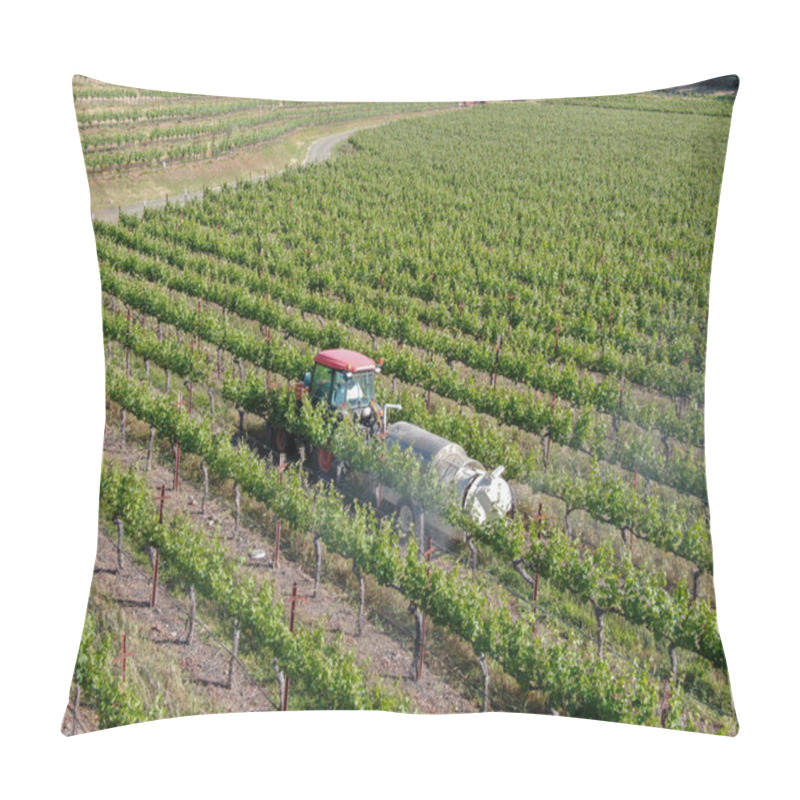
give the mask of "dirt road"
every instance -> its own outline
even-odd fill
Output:
[[[310,146],[303,162],[303,165],[323,162],[330,157],[336,145],[343,141],[357,131],[357,127],[347,131],[323,137],[313,142]],[[108,222],[118,222],[120,209],[125,214],[142,215],[145,208],[163,208],[166,203],[166,198],[162,197],[154,200],[147,200],[130,205],[103,209],[93,212],[92,218]],[[201,196],[202,191],[190,192],[168,198],[171,205],[183,205],[188,201]],[[220,187],[211,187],[209,191],[219,191]]]

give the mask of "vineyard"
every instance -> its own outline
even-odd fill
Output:
[[[119,182],[128,180],[141,187],[142,174],[151,175],[148,186],[155,196],[176,196],[186,190],[206,186],[212,174],[228,180],[271,171],[270,151],[308,131],[324,132],[345,130],[347,125],[359,126],[404,115],[441,109],[442,104],[404,103],[345,103],[291,102],[218,97],[150,91],[106,84],[76,74],[73,80],[73,98],[87,173],[94,195],[102,186],[104,203],[92,205],[96,209],[111,205],[111,199],[119,195]],[[212,163],[221,169],[214,174],[207,171]],[[237,155],[246,160],[231,161]]]
[[[119,561],[108,572],[143,571],[153,589],[145,614],[173,602],[184,630],[173,637],[187,653],[200,646],[200,618],[230,666],[214,701],[250,680],[256,709],[347,708],[434,712],[496,710],[565,715],[725,734],[737,732],[723,648],[717,630],[705,471],[703,409],[708,292],[716,213],[733,98],[649,95],[478,105],[359,131],[336,159],[256,181],[240,181],[192,201],[94,223],[102,289],[107,391],[106,447],[100,501],[101,542]],[[76,82],[75,99],[88,173],[178,159],[209,158],[308,125],[419,109],[411,106],[276,103],[158,94]],[[321,349],[348,348],[381,360],[376,397],[401,407],[391,414],[458,444],[490,470],[502,465],[517,503],[512,517],[480,526],[452,501],[413,455],[359,432],[290,392]],[[119,642],[88,615],[65,728],[105,727],[195,711],[144,695],[120,672]],[[338,462],[373,476],[445,518],[461,533],[456,541],[431,543],[422,524],[404,536],[395,517],[339,479],[325,479],[308,466],[305,449],[327,447]],[[276,429],[303,443],[296,453],[275,445]],[[84,113],[80,104],[100,98],[104,108]]]

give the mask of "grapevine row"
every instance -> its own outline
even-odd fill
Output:
[[[667,591],[665,578],[634,566],[627,551],[621,562],[617,562],[612,548],[606,545],[591,554],[563,532],[548,528],[547,546],[531,542],[530,552],[520,546],[524,539],[519,526],[508,523],[488,533],[479,527],[472,534],[504,558],[552,580],[554,585],[603,610],[619,614],[635,624],[641,624],[669,643],[698,653],[719,667],[724,666],[724,657],[713,610],[707,601],[691,601],[685,584],[680,584],[673,594]],[[282,388],[265,392],[262,384],[252,373],[246,381],[227,380],[223,395],[248,411],[264,417],[275,426],[284,428],[305,441],[328,448],[358,471],[370,473],[394,486],[404,496],[417,498],[429,511],[445,499],[429,489],[436,485],[409,453],[389,448],[380,440],[366,441],[356,433],[351,425],[332,426],[328,415],[306,401],[298,413],[293,394]],[[154,348],[141,345],[156,338],[136,327],[119,331],[119,338],[138,353],[154,359],[161,366],[174,365],[173,347],[165,348],[166,362],[159,361]],[[108,318],[120,324],[122,316]],[[107,335],[115,332],[107,328]]]
[[[353,513],[346,512],[339,495],[328,487],[308,486],[301,471],[285,470],[282,481],[277,470],[264,471],[263,463],[245,448],[234,448],[226,438],[213,436],[207,424],[200,424],[172,405],[170,399],[157,397],[115,371],[107,371],[108,397],[156,428],[161,436],[178,443],[184,451],[198,454],[218,477],[236,480],[244,492],[263,503],[299,531],[318,533],[328,548],[353,561],[359,571],[373,576],[381,585],[394,587],[438,624],[443,625],[472,645],[476,655],[484,654],[498,661],[506,673],[515,678],[522,686],[540,689],[550,705],[570,715],[658,725],[659,690],[653,682],[636,679],[628,666],[613,671],[606,661],[561,644],[548,644],[532,638],[529,620],[513,620],[507,608],[492,609],[480,588],[460,580],[456,570],[446,571],[419,561],[413,542],[404,558],[395,544],[391,521],[377,522],[371,511],[355,503]],[[668,726],[680,726],[680,691],[673,693]]]
[[[593,481],[588,482],[563,477],[544,481],[544,489],[557,492],[572,509],[584,508],[594,516],[613,522],[620,527],[630,527],[640,536],[667,550],[687,558],[705,570],[711,568],[711,553],[707,527],[700,521],[687,528],[685,515],[662,505],[654,496],[643,501],[619,480],[603,479],[596,473]],[[309,355],[275,338],[269,342],[231,327],[214,315],[199,312],[186,304],[151,288],[137,287],[100,268],[103,288],[134,308],[200,337],[239,358],[284,376],[301,375],[309,362]],[[474,456],[489,464],[498,463],[500,456],[495,445],[492,452],[487,452],[485,435],[467,440],[462,431],[456,433],[452,426],[460,419],[462,429],[467,424],[463,415],[447,413],[435,414],[426,413],[418,399],[403,397],[403,417],[437,434],[462,442]],[[521,476],[532,482],[543,483],[530,465],[512,463],[509,472],[519,467]],[[504,462],[517,448],[502,448]]]
[[[511,389],[481,385],[460,376],[456,370],[432,363],[404,346],[393,351],[384,372],[493,417],[499,421],[610,461],[625,462],[625,441],[620,439],[621,452],[606,440],[606,432],[589,407],[576,410],[556,404],[555,399],[549,400]],[[209,335],[191,329],[215,344],[221,345],[220,336],[224,335],[218,324],[195,320],[186,305],[182,313],[173,305],[171,319],[164,318],[169,302],[163,294],[164,289],[146,289],[136,280],[121,280],[119,271],[157,281],[163,280],[165,287],[221,305],[243,317],[280,330],[319,347],[355,346],[354,336],[341,325],[321,327],[312,320],[306,321],[274,304],[226,285],[210,284],[199,277],[186,273],[165,274],[165,265],[130,254],[126,256],[110,252],[98,241],[98,252],[101,259],[109,258],[109,264],[119,272],[112,273],[106,263],[101,263],[101,279],[105,288],[131,304],[156,304],[164,310],[159,313],[139,305],[154,316],[179,325],[202,325]],[[704,471],[689,453],[674,452],[670,461],[645,449],[646,440],[638,436],[638,467],[642,475],[703,497],[705,493]],[[291,375],[302,375],[308,362],[290,343],[268,342],[239,330],[237,345],[244,349],[234,354],[268,369]]]
[[[352,656],[335,643],[326,643],[323,628],[297,628],[293,633],[285,620],[285,598],[276,597],[273,585],[267,581],[259,582],[244,573],[241,564],[227,557],[225,547],[217,537],[210,541],[206,532],[198,529],[185,518],[173,517],[168,523],[160,524],[150,488],[135,473],[104,465],[101,481],[101,511],[110,519],[121,519],[127,537],[141,547],[153,546],[158,550],[164,571],[180,585],[194,587],[197,592],[215,604],[229,618],[236,620],[242,633],[255,649],[265,651],[277,658],[282,670],[295,679],[300,679],[310,695],[321,700],[325,708],[356,709],[407,710],[407,702],[394,692],[368,685],[366,675]]]
[[[403,301],[403,314],[398,314],[392,296],[384,292],[364,290],[349,283],[344,296],[332,297],[328,288],[324,293],[311,286],[316,272],[311,270],[305,281],[263,272],[264,258],[258,268],[240,266],[226,257],[213,258],[192,255],[177,243],[142,235],[137,226],[131,229],[99,223],[95,227],[97,238],[115,241],[138,252],[141,258],[155,257],[169,270],[166,264],[217,282],[232,284],[257,296],[268,296],[302,311],[334,319],[375,336],[402,341],[406,345],[430,351],[450,361],[458,361],[478,371],[497,374],[544,392],[550,392],[576,405],[590,405],[648,428],[656,428],[679,439],[702,443],[702,411],[688,409],[684,417],[678,417],[670,404],[632,404],[623,381],[606,378],[598,383],[590,375],[578,375],[577,366],[591,369],[612,366],[619,358],[605,348],[599,359],[592,348],[569,338],[559,339],[558,352],[553,351],[551,331],[526,337],[498,350],[496,344],[463,332],[456,338],[444,319],[444,325],[434,322],[428,304]],[[702,380],[693,380],[691,386],[671,368],[647,365],[651,381],[659,375],[680,395],[702,396]],[[644,377],[635,365],[643,365],[641,358],[628,358],[624,363],[629,367],[628,380]],[[177,229],[162,232],[180,241],[188,225],[180,223]],[[117,251],[119,257],[124,257],[124,251]],[[614,369],[618,377],[625,373]]]
[[[214,206],[203,203],[180,212],[142,219],[131,217],[123,218],[124,229],[106,228],[107,235],[134,242],[132,246],[179,264],[188,247],[196,254],[208,253],[261,274],[267,265],[271,276],[293,278],[297,285],[350,301],[361,299],[384,304],[394,294],[402,294],[411,314],[423,324],[460,332],[491,343],[501,333],[512,349],[528,352],[540,352],[554,359],[608,374],[626,375],[630,381],[673,395],[703,400],[702,372],[687,365],[693,351],[683,335],[667,339],[658,334],[639,333],[626,324],[613,324],[621,312],[618,306],[615,313],[606,292],[599,296],[591,285],[591,275],[565,279],[559,284],[537,287],[536,282],[548,277],[526,275],[526,280],[497,296],[486,292],[476,300],[455,283],[450,286],[454,293],[452,300],[434,298],[425,282],[413,284],[401,270],[386,268],[364,275],[360,269],[341,271],[311,255],[312,239],[298,240],[297,234],[291,234],[295,263],[288,263],[289,253],[270,246],[262,233],[252,232],[227,211],[222,220]],[[635,299],[640,304],[647,298],[648,288],[642,286],[642,296]],[[663,299],[653,298],[652,304],[663,305]],[[609,290],[607,276],[601,279]],[[225,233],[217,231],[224,223]],[[436,282],[445,283],[441,274]],[[142,231],[154,238],[142,237]]]

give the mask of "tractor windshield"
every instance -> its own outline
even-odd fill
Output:
[[[349,379],[344,372],[334,372],[331,398],[331,405],[335,407],[346,405],[352,408],[360,408],[368,405],[375,395],[374,380],[374,372],[353,373]]]

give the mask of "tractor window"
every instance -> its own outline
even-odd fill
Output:
[[[331,397],[331,402],[334,407],[340,407],[345,403],[351,408],[358,408],[367,406],[374,397],[374,373],[370,372],[352,375],[349,380],[343,372],[336,372],[333,377],[333,389]]]
[[[316,364],[313,373],[309,392],[310,398],[314,403],[322,401],[327,403],[328,400],[332,377],[334,372],[331,368],[320,364]]]

